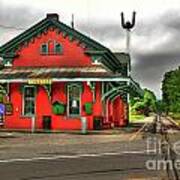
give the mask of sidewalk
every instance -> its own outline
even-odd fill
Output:
[[[125,127],[120,127],[111,129],[93,130],[87,130],[87,134],[86,132],[85,135],[107,135],[116,134],[127,133],[131,133],[135,132],[138,128],[137,126],[134,126],[134,124],[130,124],[129,126]],[[56,134],[85,134],[80,130],[50,130],[36,129],[34,133],[35,134],[45,134],[49,133]],[[32,134],[31,130],[23,129],[0,129],[0,137],[5,136],[6,134],[10,135],[11,134],[17,133]]]
[[[111,129],[93,130],[87,130],[87,134],[100,134],[98,135],[111,134],[128,133],[132,133],[138,130],[142,125],[146,123],[150,123],[154,120],[154,116],[150,116],[152,117],[147,117],[143,120],[138,120],[135,122],[130,122],[128,126],[126,127],[120,127]],[[80,130],[49,130],[37,129],[36,128],[35,133],[60,133],[77,134],[82,134],[82,131]],[[29,129],[5,129],[1,128],[0,131],[0,136],[5,133],[12,133],[16,132],[21,133],[31,133],[31,130]]]

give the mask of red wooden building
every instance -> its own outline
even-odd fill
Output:
[[[122,53],[113,53],[107,48],[83,34],[61,22],[57,14],[47,14],[47,17],[5,44],[0,49],[0,55],[2,59],[2,65],[0,73],[0,78],[1,88],[0,93],[4,95],[0,97],[1,103],[5,104],[6,110],[3,123],[5,128],[12,129],[31,129],[33,125],[37,129],[47,128],[47,122],[52,130],[68,130],[81,129],[81,118],[85,117],[87,121],[87,126],[89,130],[99,128],[105,128],[113,126],[124,126],[128,124],[128,101],[129,93],[136,95],[140,94],[140,89],[137,83],[135,83],[129,75],[130,67],[130,58],[128,54]]]

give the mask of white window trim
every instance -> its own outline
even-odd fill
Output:
[[[80,85],[75,83],[71,83],[73,84],[68,84],[67,87],[67,116],[69,117],[73,117],[71,118],[76,117],[80,117],[81,115],[81,110],[82,106],[81,108],[82,101],[81,103],[82,92],[80,90],[79,103],[79,114],[77,115],[73,114],[75,115],[71,114],[70,115],[69,109],[70,111],[69,106],[70,106],[69,103],[69,87],[75,86],[80,87]]]
[[[48,55],[49,53],[49,43],[43,43],[42,42],[41,47],[40,50],[42,55]],[[45,45],[46,45],[47,50],[46,54],[44,51],[43,53],[43,47],[42,46]]]
[[[12,67],[12,63],[9,61],[8,61],[3,65],[6,67]]]
[[[63,49],[61,43],[58,42],[54,42],[54,54],[59,55],[63,53]],[[60,45],[61,49],[61,51],[59,52],[56,51],[56,45]]]
[[[95,65],[101,65],[102,64],[101,61],[101,57],[96,58],[95,60],[93,60],[92,64]]]
[[[22,97],[23,95],[22,102],[22,112],[21,112],[23,117],[31,117],[35,116],[36,112],[36,90],[35,86],[31,85],[25,85],[23,88],[23,92]],[[29,87],[33,87],[35,90],[34,104],[34,114],[30,114],[32,115],[28,114],[28,116],[26,113],[25,115],[24,108],[25,104],[24,101],[25,103],[24,95],[25,97],[24,89]]]

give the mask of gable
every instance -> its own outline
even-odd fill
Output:
[[[51,26],[48,30],[37,37],[34,37],[29,43],[24,45],[20,47],[17,51],[18,56],[13,60],[13,66],[20,67],[24,66],[33,67],[66,67],[73,66],[71,67],[84,66],[90,66],[92,65],[92,61],[90,56],[88,56],[85,52],[86,47],[81,44],[80,44],[78,40],[74,40],[72,41],[68,36],[64,36],[63,32],[59,32],[57,28],[51,28]],[[61,49],[60,53],[56,53],[55,48],[57,44],[60,45]],[[47,52],[42,52],[42,50],[43,46],[47,47]]]
[[[15,56],[18,56],[18,52],[23,49],[23,47],[27,46],[35,41],[36,38],[39,38],[45,34],[49,32],[50,29],[66,39],[66,38],[73,43],[75,42],[79,45],[78,46],[83,48],[85,52],[91,51],[98,52],[96,56],[101,56],[101,60],[103,64],[109,68],[114,71],[118,70],[121,68],[121,64],[111,51],[107,48],[97,42],[86,36],[74,29],[66,25],[58,20],[58,15],[56,14],[48,14],[47,17],[35,25],[18,36],[2,46],[0,49],[0,55],[6,60],[11,60],[18,57]],[[86,55],[84,56],[88,56],[92,58],[91,59],[95,56],[95,54],[93,53],[85,53]],[[98,53],[101,52],[100,54]]]

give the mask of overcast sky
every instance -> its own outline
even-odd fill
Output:
[[[44,18],[46,13],[54,12],[60,14],[60,20],[69,25],[71,20],[71,14],[74,13],[75,17],[75,28],[100,42],[111,49],[113,51],[119,51],[123,52],[125,49],[125,41],[126,35],[120,24],[120,13],[121,11],[125,12],[126,19],[131,19],[131,13],[134,9],[137,13],[137,22],[135,27],[132,32],[131,41],[132,71],[132,77],[140,83],[142,87],[146,87],[154,91],[157,96],[161,98],[161,81],[165,72],[176,68],[180,65],[180,0],[8,0],[0,0],[0,44],[3,44],[13,37],[22,32],[22,30],[2,28],[1,25],[9,26],[13,26],[26,29],[43,18]]]

